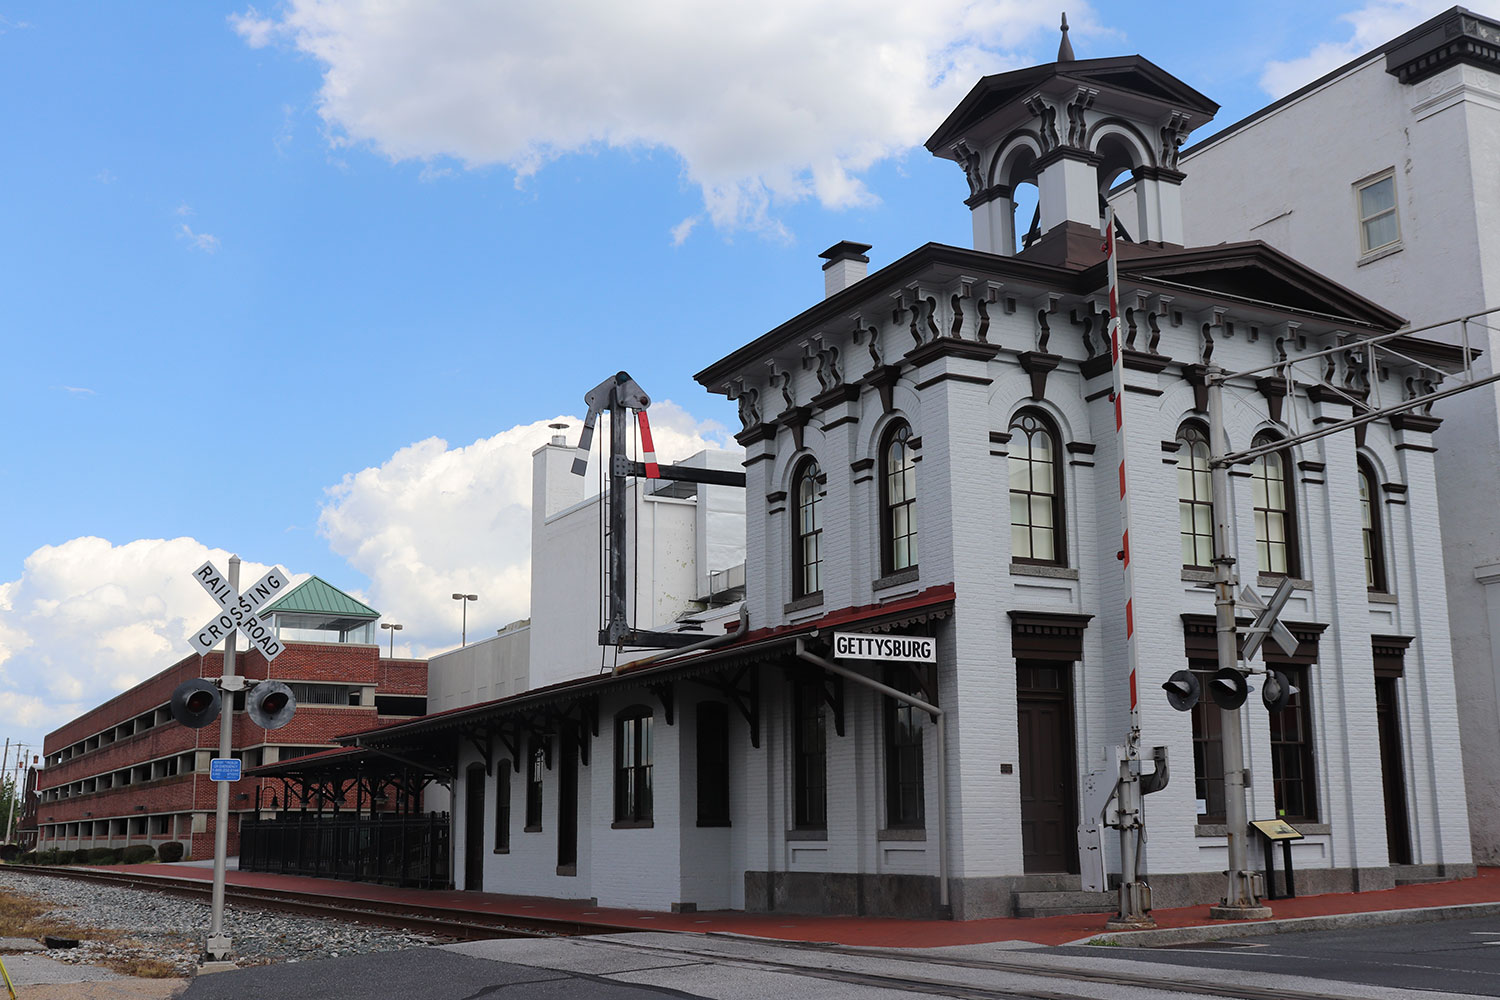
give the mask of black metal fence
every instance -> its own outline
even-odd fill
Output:
[[[360,816],[350,813],[308,812],[286,812],[268,820],[246,815],[240,827],[239,870],[325,877],[424,888],[453,888],[449,873],[450,821],[447,812],[413,816]]]

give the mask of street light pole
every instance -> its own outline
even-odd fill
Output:
[[[468,602],[478,600],[477,595],[471,594],[453,593],[452,599],[462,602],[463,612],[463,621],[461,637],[461,646],[466,646],[466,611]]]
[[[397,624],[382,622],[380,625],[381,630],[390,630],[390,651],[389,658],[394,658],[394,642],[395,632],[402,630],[404,626],[401,624]]]
[[[1211,496],[1214,524],[1214,554],[1218,667],[1239,669],[1234,605],[1237,580],[1230,548],[1230,525],[1232,520],[1222,383],[1226,372],[1215,367],[1207,373]],[[1257,890],[1257,874],[1248,871],[1248,819],[1240,705],[1232,709],[1221,707],[1223,760],[1225,780],[1225,812],[1228,840],[1228,885],[1222,905],[1210,909],[1213,919],[1269,919],[1272,910],[1261,904]]]

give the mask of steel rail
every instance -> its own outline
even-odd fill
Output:
[[[404,901],[399,902],[342,897],[332,898],[325,894],[229,884],[226,888],[227,898],[240,905],[336,919],[372,923],[397,929],[425,931],[466,940],[477,940],[502,936],[555,937],[618,933],[621,928],[570,920],[464,911]],[[211,895],[211,884],[199,879],[86,869],[39,866],[23,869],[31,872],[82,881],[139,889],[190,898],[200,898]]]

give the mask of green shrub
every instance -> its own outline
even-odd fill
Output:
[[[172,841],[161,845],[158,852],[159,860],[165,863],[171,863],[181,861],[186,852],[182,842]]]
[[[111,865],[119,863],[120,857],[120,850],[113,848],[96,848],[88,851],[87,860],[89,864],[98,865]]]
[[[135,845],[125,848],[121,853],[120,863],[128,865],[141,864],[156,860],[156,849],[147,843],[142,845]]]
[[[58,863],[57,858],[58,853],[56,849],[48,849],[36,853],[36,864],[49,865]]]
[[[20,846],[16,844],[5,844],[0,846],[0,861],[10,862],[12,863],[16,861],[22,852]]]
[[[90,853],[89,849],[78,849],[68,853],[68,859],[63,863],[80,864],[84,864],[88,863]]]
[[[34,865],[38,863],[38,852],[34,851],[27,851],[20,856],[19,863],[27,865]]]

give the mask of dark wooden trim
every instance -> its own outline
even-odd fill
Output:
[[[1075,662],[1081,660],[1083,655],[1083,633],[1093,616],[1086,614],[1056,613],[1010,610],[1008,614],[1012,622],[1012,657],[1017,660],[1024,659]]]
[[[989,385],[994,382],[991,378],[951,372],[943,372],[928,380],[916,384],[915,389],[921,390],[942,382],[951,381],[984,385]]]

